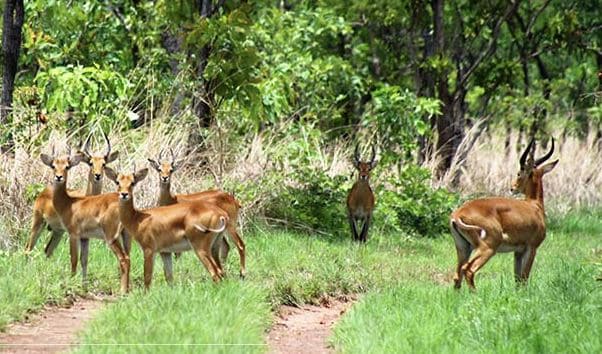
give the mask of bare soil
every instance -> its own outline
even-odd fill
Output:
[[[322,306],[308,305],[304,305],[300,307],[286,306],[281,307],[277,317],[277,321],[268,334],[267,338],[267,342],[269,349],[269,353],[308,353],[317,354],[334,352],[333,348],[329,347],[327,340],[331,333],[331,329],[336,322],[352,305],[355,298],[346,298],[348,299],[336,300],[330,299],[323,302]]]
[[[98,299],[91,299],[77,298],[72,304],[67,307],[46,306],[41,312],[30,316],[25,322],[17,323],[8,326],[5,333],[0,333],[0,353],[56,353],[68,351],[70,347],[77,344],[76,335],[93,316],[96,311],[102,307],[104,303]]]

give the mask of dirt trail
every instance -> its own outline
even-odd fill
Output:
[[[269,353],[310,353],[315,354],[328,353],[332,353],[333,349],[329,347],[327,340],[331,333],[331,330],[334,324],[341,316],[353,303],[353,298],[347,301],[331,300],[322,306],[304,305],[300,308],[289,306],[282,306],[279,312],[277,321],[268,334],[267,341],[269,349]]]
[[[91,319],[95,312],[103,306],[104,302],[97,299],[88,299],[78,298],[69,308],[49,306],[40,312],[31,316],[26,322],[9,325],[5,333],[0,333],[0,353],[55,353],[68,351],[69,347],[75,344],[77,332],[84,328],[87,321]]]

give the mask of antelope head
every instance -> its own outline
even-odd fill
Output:
[[[106,167],[106,174],[108,178],[114,182],[117,186],[117,190],[119,197],[121,201],[127,201],[131,199],[135,185],[141,181],[147,176],[148,172],[148,168],[144,168],[138,171],[137,172],[134,165],[134,173],[130,174],[117,174],[114,170],[109,167]]]
[[[152,159],[147,159],[153,169],[155,169],[159,174],[160,179],[160,183],[165,184],[169,184],[170,182],[171,175],[176,171],[180,164],[176,160],[175,153],[174,155],[173,149],[170,148],[171,161],[162,160],[163,154],[163,150],[160,151],[158,158],[156,161]]]
[[[554,151],[554,140],[552,137],[550,150],[543,156],[537,159],[534,158],[535,150],[535,141],[532,139],[523,153],[520,158],[520,169],[511,187],[511,193],[516,194],[523,193],[521,194],[531,195],[533,188],[541,182],[543,175],[551,171],[555,167],[559,160],[556,160],[543,166],[540,166],[551,157]]]
[[[100,182],[102,178],[105,168],[107,164],[112,162],[118,158],[119,151],[111,152],[111,144],[105,132],[103,130],[103,136],[106,143],[106,149],[104,153],[91,153],[89,149],[91,135],[89,135],[81,149],[79,151],[83,158],[83,161],[90,166],[90,172],[96,182]]]
[[[62,156],[56,157],[55,154],[54,148],[53,146],[51,156],[43,153],[39,156],[44,164],[53,169],[54,173],[54,184],[63,184],[66,182],[69,169],[77,165],[81,162],[83,158],[81,154],[76,154],[72,156],[70,147],[66,156]]]
[[[357,144],[355,148],[354,155],[353,163],[355,168],[359,171],[359,179],[365,181],[369,180],[371,170],[377,165],[377,161],[375,161],[376,155],[376,150],[373,144],[371,149],[372,153],[369,162],[361,161],[359,150],[359,144]]]

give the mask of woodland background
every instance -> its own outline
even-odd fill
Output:
[[[172,148],[185,165],[173,185],[179,194],[217,186],[232,192],[243,202],[243,220],[281,225],[326,237],[348,234],[343,201],[353,181],[351,155],[357,142],[368,159],[371,144],[377,146],[379,163],[371,179],[378,198],[374,229],[433,237],[447,231],[447,214],[464,198],[476,195],[509,194],[510,181],[518,169],[517,155],[532,136],[538,138],[538,153],[542,155],[553,135],[562,164],[544,180],[549,210],[559,212],[600,206],[602,157],[602,8],[598,0],[430,1],[210,1],[119,1],[3,0],[2,4],[2,100],[0,138],[3,153],[0,162],[0,248],[20,245],[25,241],[32,200],[50,180],[50,171],[39,163],[38,153],[77,145],[91,133],[101,150],[101,130],[107,132],[121,157],[117,170],[145,165],[148,157],[155,158],[162,149]],[[157,192],[153,178],[141,188],[138,205],[153,206]],[[83,172],[70,183],[83,187]],[[114,189],[106,182],[105,191]]]

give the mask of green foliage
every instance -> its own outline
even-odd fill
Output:
[[[364,124],[375,128],[379,136],[380,145],[388,147],[384,152],[382,162],[387,163],[399,161],[399,155],[407,155],[416,148],[416,137],[427,135],[430,129],[428,119],[435,114],[441,114],[438,100],[422,97],[418,98],[408,90],[398,86],[382,85],[371,93],[372,101],[368,106],[363,120]]]
[[[33,203],[34,201],[38,196],[46,187],[45,183],[32,183],[34,184],[30,184],[25,187],[25,198],[28,203]]]
[[[38,85],[44,106],[50,111],[66,112],[70,110],[78,112],[89,120],[94,121],[102,118],[114,120],[116,112],[120,110],[127,96],[127,92],[130,85],[127,79],[115,71],[105,70],[98,67],[86,67],[69,65],[65,67],[59,66],[45,71],[39,72],[34,81]]]
[[[343,176],[329,176],[323,171],[301,169],[293,176],[288,176],[295,178],[295,186],[284,188],[272,202],[266,212],[266,216],[288,221],[293,225],[304,226],[334,235],[346,235],[348,231],[345,202],[349,187],[345,183],[347,178]]]
[[[413,234],[420,236],[434,237],[448,232],[448,221],[449,215],[458,202],[458,196],[442,188],[433,189],[430,184],[431,177],[428,170],[414,165],[408,165],[402,171],[400,177],[388,178],[377,190],[377,218],[380,214],[386,222],[386,226],[391,227],[395,230]]]

